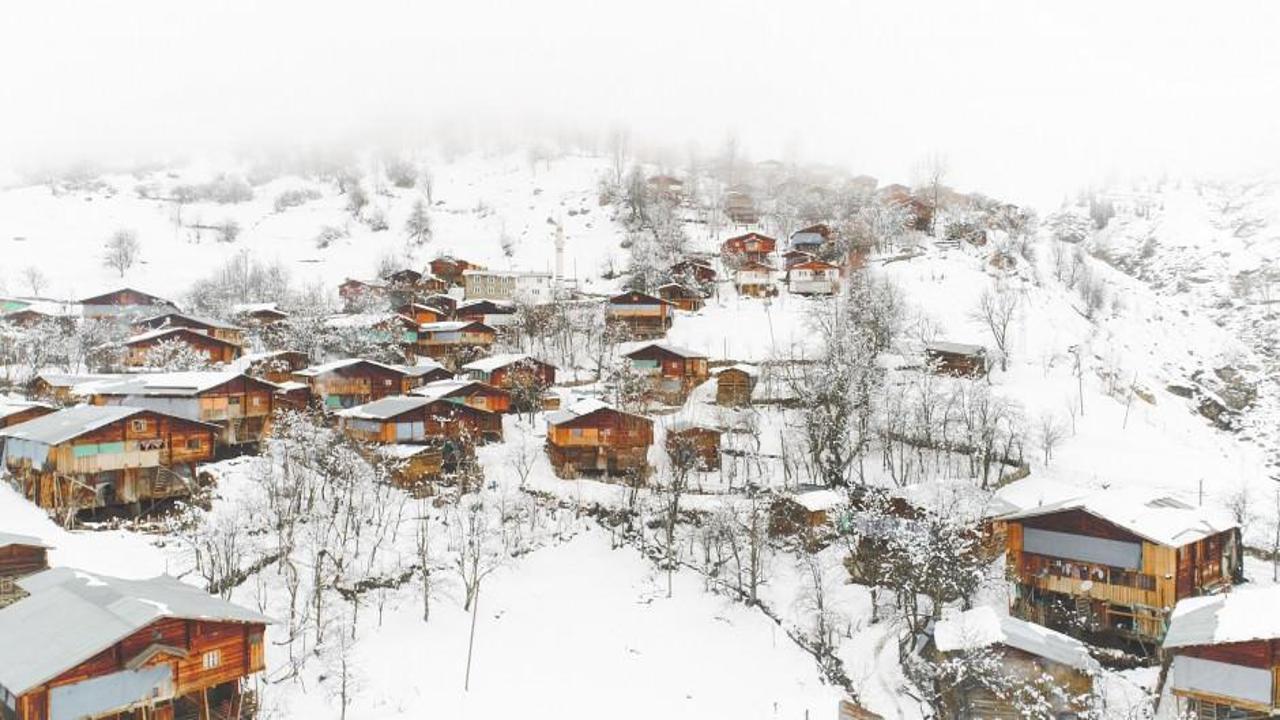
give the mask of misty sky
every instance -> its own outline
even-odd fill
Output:
[[[448,2],[186,1],[55,2],[7,2],[0,25],[0,162],[11,167],[45,159],[202,151],[262,142],[314,142],[459,117],[518,127],[530,119],[601,128],[624,123],[638,137],[715,149],[731,131],[754,159],[786,156],[836,163],[889,180],[909,180],[912,164],[935,149],[948,155],[956,186],[1043,203],[1085,185],[1134,174],[1231,174],[1270,169],[1280,157],[1280,2],[1223,3],[1037,2],[677,2],[613,3],[578,0]]]

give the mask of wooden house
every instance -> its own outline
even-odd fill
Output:
[[[788,271],[794,266],[798,264],[817,259],[813,253],[802,250],[792,249],[782,254],[784,265],[784,270]]]
[[[295,373],[310,365],[310,357],[305,353],[288,350],[279,350],[251,354],[240,357],[237,368],[242,368],[245,374],[274,383],[281,383],[290,381]]]
[[[774,238],[755,232],[750,232],[745,234],[729,238],[722,243],[721,250],[723,256],[736,260],[760,263],[767,263],[770,257],[776,250],[777,242]]]
[[[716,382],[716,404],[723,406],[736,407],[744,407],[751,404],[752,393],[759,375],[758,369],[754,366],[740,364],[717,369],[713,372]]]
[[[777,289],[773,281],[773,268],[765,263],[750,260],[741,264],[735,271],[734,283],[739,295],[750,297],[769,297],[777,294]]]
[[[401,306],[395,311],[400,315],[410,318],[419,325],[447,320],[450,315],[438,307],[418,302],[413,302]]]
[[[279,308],[276,302],[265,302],[263,303],[244,303],[235,305],[232,310],[238,322],[247,327],[258,328],[268,327],[289,320],[290,314]]]
[[[325,409],[330,410],[353,407],[386,397],[403,394],[412,389],[414,381],[400,368],[373,361],[356,358],[340,360],[308,367],[294,373],[294,380],[307,385],[311,397]]]
[[[141,333],[169,328],[186,328],[240,346],[244,346],[244,328],[212,318],[203,318],[175,311],[170,311],[138,320],[134,325],[135,332]]]
[[[485,298],[465,301],[457,304],[454,311],[454,318],[459,321],[477,322],[485,324],[495,328],[513,323],[516,318],[517,307],[514,302]]]
[[[348,278],[338,286],[338,293],[346,312],[360,312],[369,308],[390,302],[389,288],[385,284],[368,282],[356,279]]]
[[[406,388],[410,389],[434,382],[453,379],[456,375],[437,361],[427,358],[419,358],[417,363],[413,365],[395,365],[395,367],[405,373],[407,379]]]
[[[787,280],[789,292],[802,295],[831,295],[839,291],[840,281],[840,270],[836,265],[820,260],[808,260],[791,266],[787,272]]]
[[[431,274],[441,279],[450,285],[462,286],[464,281],[463,275],[466,270],[483,269],[484,267],[456,257],[445,255],[430,261],[429,266]]]
[[[6,324],[28,329],[44,326],[56,326],[67,332],[71,331],[76,326],[76,318],[61,306],[47,304],[43,307],[28,307],[8,312],[0,313],[0,323]]]
[[[252,718],[257,702],[246,681],[265,670],[265,631],[269,618],[210,595],[167,575],[146,580],[127,580],[59,566],[15,581],[26,596],[0,611],[0,698],[4,699],[0,712],[7,720],[57,720],[70,718],[176,720],[180,718]]]
[[[4,442],[4,462],[18,491],[36,505],[52,512],[75,512],[83,509],[132,505],[135,511],[141,502],[189,496],[195,485],[196,464],[212,460],[218,427],[151,410],[130,407],[85,405],[70,408],[0,430],[0,437]]]
[[[1227,588],[1241,579],[1242,555],[1239,526],[1234,521],[1167,496],[1139,489],[1114,489],[1029,509],[1006,515],[1007,564],[1015,585],[1011,611],[1019,617],[1070,633],[1083,631],[1100,640],[1135,643],[1149,651],[1163,639],[1170,609],[1180,600]]]
[[[464,365],[460,369],[474,380],[509,391],[523,387],[534,388],[544,390],[555,385],[557,367],[551,364],[544,362],[524,353],[509,353],[490,356]]]
[[[789,240],[791,249],[816,254],[826,243],[830,242],[834,235],[829,225],[819,223],[798,230],[792,233]]]
[[[980,345],[967,344],[939,341],[927,343],[925,350],[925,360],[935,373],[960,376],[985,376],[989,368],[986,349]]]
[[[685,259],[673,264],[669,270],[672,277],[705,285],[716,282],[717,272],[713,266],[706,262],[693,259]]]
[[[123,342],[125,353],[124,362],[127,367],[147,367],[155,358],[153,351],[166,344],[178,343],[188,346],[196,353],[202,356],[211,364],[220,364],[231,363],[241,355],[243,349],[238,344],[217,338],[198,331],[182,327],[173,327],[150,331],[131,337]]]
[[[434,381],[413,389],[410,394],[425,397],[432,397],[449,400],[477,409],[500,414],[510,412],[512,404],[511,392],[479,381],[464,378]]]
[[[428,357],[455,360],[468,352],[482,351],[488,349],[497,339],[497,329],[480,322],[470,321],[446,321],[419,325],[417,346],[419,353]]]
[[[735,225],[746,226],[753,225],[759,221],[759,214],[754,201],[750,195],[745,192],[734,191],[726,193],[723,202],[723,210],[726,217]]]
[[[653,442],[654,434],[653,421],[645,417],[625,412],[593,399],[583,399],[565,408],[547,414],[547,432],[546,449],[553,468],[558,476],[569,478],[584,474],[615,476],[630,474],[646,475],[649,469],[648,451]]]
[[[214,371],[208,372],[145,373],[90,383],[84,387],[93,405],[114,405],[150,409],[218,427],[217,443],[219,447],[231,448],[257,444],[268,436],[278,387],[272,383],[235,371]]]
[[[178,307],[169,300],[130,288],[122,288],[110,292],[82,299],[78,301],[82,308],[82,314],[87,319],[112,319],[124,317],[136,317]]]
[[[57,408],[50,404],[42,402],[0,396],[0,429],[21,423],[55,412]]]
[[[502,419],[499,414],[476,408],[438,394],[388,397],[338,412],[339,428],[346,434],[356,440],[375,444],[411,444],[446,439],[473,444],[491,440],[500,441],[503,435]]]
[[[672,325],[674,305],[655,296],[635,291],[630,291],[611,297],[608,302],[606,318],[609,323],[624,327],[631,338],[640,339],[663,337]]]
[[[684,401],[692,389],[709,378],[708,359],[705,354],[661,342],[650,342],[623,355],[631,362],[633,368],[649,377],[652,396],[675,405]]]
[[[438,309],[442,314],[441,320],[445,320],[456,319],[455,316],[458,305],[458,299],[446,294],[437,293],[426,297],[420,300],[419,303]]]
[[[667,426],[664,444],[669,456],[675,462],[690,462],[693,468],[702,471],[714,471],[719,469],[721,464],[720,452],[722,430],[709,423],[705,423],[677,420]]]
[[[48,569],[48,552],[51,548],[38,538],[0,531],[0,609],[26,597],[26,593],[14,582],[20,578]]]
[[[327,329],[349,336],[354,335],[364,342],[385,346],[395,346],[406,356],[411,357],[415,354],[419,335],[418,331],[419,325],[411,318],[397,313],[387,312],[370,312],[366,313],[351,313],[334,315],[325,319],[324,324]]]
[[[686,286],[678,283],[667,283],[657,288],[657,293],[660,298],[674,305],[677,309],[689,312],[697,312],[704,307],[705,301],[701,293]]]
[[[945,717],[968,718],[1014,719],[1025,717],[1025,698],[1019,693],[1008,692],[1010,687],[1024,686],[1032,689],[1048,704],[1047,715],[1058,719],[1086,716],[1091,707],[1094,677],[1101,673],[1101,667],[1084,643],[1066,635],[1020,619],[999,614],[990,606],[980,606],[944,617],[934,626],[931,653],[940,661],[982,654],[995,662],[973,663],[986,671],[967,673],[963,680],[944,688],[943,704],[947,709]]]
[[[373,451],[375,457],[390,468],[392,482],[398,487],[413,490],[430,490],[431,483],[458,469],[455,448],[462,447],[458,444],[442,440],[413,444],[398,443],[377,445]],[[450,460],[446,461],[446,454],[451,454]]]
[[[126,375],[121,373],[64,373],[42,372],[31,383],[33,397],[60,405],[74,404],[88,398],[85,388],[95,382],[106,380],[114,380]]]
[[[1262,719],[1280,715],[1280,624],[1276,610],[1280,605],[1280,586],[1272,586],[1234,589],[1230,593],[1181,600],[1174,609],[1162,647],[1164,665],[1158,717]]]

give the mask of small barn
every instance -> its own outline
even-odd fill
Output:
[[[18,491],[34,504],[51,512],[72,513],[85,509],[132,505],[134,510],[141,509],[139,503],[188,496],[195,486],[196,464],[212,460],[218,427],[151,410],[130,407],[85,405],[70,408],[0,430],[4,463]]]
[[[744,407],[751,404],[752,393],[759,375],[759,370],[754,366],[742,364],[738,364],[713,370],[716,383],[716,404],[731,407]]]
[[[645,417],[625,412],[593,399],[582,399],[565,408],[547,414],[547,432],[546,449],[553,468],[559,477],[572,478],[584,473],[611,476],[630,474],[646,475],[649,469],[648,452],[654,437],[653,421]]]
[[[980,345],[966,344],[941,341],[927,343],[925,350],[925,360],[935,373],[960,376],[984,376],[989,369],[986,348]]]
[[[988,673],[972,672],[962,681],[947,687],[943,702],[949,709],[948,717],[965,718],[1024,718],[1024,708],[1018,704],[1020,694],[1008,692],[1010,685],[1025,685],[1038,691],[1051,706],[1048,710],[1055,718],[1076,717],[1089,711],[1094,677],[1101,672],[1101,666],[1090,654],[1087,646],[1079,640],[1036,624],[998,613],[991,607],[981,606],[945,617],[936,623],[933,634],[933,652],[940,659],[969,656],[984,652],[997,661],[986,666]]]
[[[150,331],[131,337],[123,342],[125,353],[124,362],[129,367],[145,367],[155,359],[154,353],[157,348],[169,344],[176,343],[188,346],[194,352],[202,356],[211,364],[228,364],[240,357],[242,350],[240,345],[198,331],[183,327],[170,327]]]
[[[606,317],[609,323],[624,327],[632,338],[639,339],[663,337],[672,325],[675,306],[659,297],[636,291],[630,291],[611,297],[608,302]]]
[[[238,718],[252,716],[257,703],[247,680],[265,670],[265,630],[271,620],[256,612],[229,603],[169,576],[143,580],[127,580],[60,566],[15,580],[25,597],[0,610],[0,698],[5,699],[0,713],[11,720],[51,720],[78,718]]]

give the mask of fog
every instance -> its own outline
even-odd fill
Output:
[[[8,4],[0,35],[0,164],[11,170],[83,158],[118,159],[341,141],[425,140],[441,122],[512,131],[563,126],[594,133],[625,125],[636,138],[684,153],[692,145],[712,153],[732,134],[752,159],[784,158],[837,164],[887,180],[909,180],[913,164],[934,151],[948,156],[953,185],[1026,201],[1049,202],[1086,185],[1133,175],[1250,173],[1270,168],[1280,156],[1280,4],[1271,2],[1210,4],[974,2],[653,2],[618,4],[580,0],[450,2],[50,2]]]

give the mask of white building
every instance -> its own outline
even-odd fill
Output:
[[[505,300],[533,304],[539,304],[549,302],[555,298],[555,285],[552,273],[533,271],[511,271],[470,269],[463,272],[465,299],[480,299]]]

